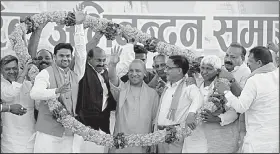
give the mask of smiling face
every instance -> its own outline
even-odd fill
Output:
[[[8,63],[2,67],[1,72],[4,78],[9,81],[12,82],[12,81],[16,81],[16,80],[18,76],[19,71],[18,64],[16,61],[12,61]]]
[[[92,57],[88,56],[88,61],[94,68],[97,72],[100,72],[105,69],[106,55],[105,51],[100,48],[96,48],[93,50],[89,52],[93,52]]]
[[[203,77],[204,81],[209,81],[215,78],[218,74],[217,68],[216,70],[213,66],[212,66],[208,64],[201,64],[200,68],[201,76]]]
[[[64,69],[68,67],[69,67],[70,63],[72,58],[71,51],[70,49],[66,49],[62,48],[63,49],[57,50],[57,52],[55,56],[54,55],[55,61],[57,65],[58,66]]]
[[[40,50],[37,55],[38,64],[39,70],[42,70],[50,66],[53,62],[52,56],[50,52],[46,50]]]
[[[129,67],[128,76],[129,79],[131,84],[134,85],[138,85],[142,84],[145,74],[145,69],[143,61],[141,65],[141,61],[133,61],[130,65]]]

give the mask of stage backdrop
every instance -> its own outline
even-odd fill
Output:
[[[249,49],[257,45],[265,45],[269,42],[279,43],[279,2],[197,2],[193,1],[189,2],[178,1],[170,2],[163,2],[155,1],[153,2],[141,1],[55,1],[1,1],[1,56],[7,55],[8,47],[7,37],[11,32],[21,17],[45,11],[68,10],[72,10],[76,4],[81,3],[85,4],[87,12],[93,16],[110,19],[117,23],[125,24],[129,24],[168,43],[177,45],[183,48],[193,49],[197,55],[204,55],[215,54],[222,58],[227,47],[232,42],[240,42],[245,48]],[[54,23],[49,23],[44,29],[40,40],[39,49],[44,48],[48,48],[51,52],[54,46],[60,42],[69,42],[74,45],[73,32],[74,34],[74,27],[67,27],[58,25]],[[117,44],[123,46],[127,43],[119,37],[114,41],[108,41],[103,37],[99,45],[109,54],[111,47]],[[149,52],[147,67],[151,68],[153,54]],[[86,35],[88,41],[92,38],[95,33],[88,29]]]

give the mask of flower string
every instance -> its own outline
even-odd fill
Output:
[[[74,118],[57,99],[51,99],[46,101],[50,111],[58,122],[62,124],[64,128],[70,129],[74,133],[82,136],[84,140],[93,142],[99,145],[110,147],[122,148],[136,146],[149,146],[161,143],[171,143],[179,139],[189,136],[193,132],[189,127],[181,126],[176,126],[174,127],[156,131],[152,133],[144,134],[125,134],[121,133],[116,136],[105,134],[86,126]],[[112,21],[87,15],[83,23],[85,28],[89,28],[96,32],[100,32],[104,34],[108,40],[112,40],[119,36],[125,37],[127,40],[131,40],[142,43],[148,49],[153,52],[163,53],[167,55],[185,55],[190,61],[194,59],[194,55],[189,49],[181,50],[179,47],[162,42],[139,30],[128,25],[125,26],[114,23]],[[21,23],[17,26],[9,37],[13,48],[19,58],[20,66],[24,64],[31,57],[28,53],[26,45],[22,37],[23,35],[34,31],[42,24],[48,22],[55,22],[62,25],[71,26],[75,25],[75,17],[72,12],[62,11],[55,11],[53,12],[45,12],[28,17]],[[28,74],[33,82],[39,72],[38,68],[33,65]],[[197,119],[198,124],[201,120]]]

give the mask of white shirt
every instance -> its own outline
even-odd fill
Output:
[[[108,89],[104,79],[102,75],[100,74],[104,73],[104,70],[100,71],[102,72],[97,72],[94,68],[90,63],[88,63],[95,72],[96,72],[102,87],[103,91],[103,100],[102,107],[102,111],[106,108],[108,103],[107,100],[109,96],[108,95]]]
[[[83,26],[82,24],[80,25],[76,25],[76,30],[74,38],[76,51],[75,49],[74,51],[75,61],[74,69],[74,73],[78,76],[78,81],[79,79],[80,81],[83,76],[85,71],[86,57],[87,56],[85,39]],[[49,78],[49,74],[47,70],[43,70],[36,76],[35,80],[34,85],[30,92],[30,95],[32,99],[37,100],[46,100],[59,97],[59,95],[56,95],[55,92],[56,88],[52,89],[48,89],[50,86]]]
[[[267,73],[257,74],[253,76],[248,79],[244,88],[239,98],[236,97],[229,91],[225,96],[228,101],[227,106],[232,107],[239,113],[245,113],[245,121],[247,133],[246,135],[251,141],[259,144],[271,142],[279,142],[279,67],[275,71]]]
[[[191,112],[196,113],[196,112],[202,105],[203,101],[202,96],[197,86],[193,84],[188,86],[184,85],[182,89],[182,94],[179,100],[178,107],[175,116],[175,120],[173,121],[167,119],[167,115],[169,111],[172,101],[173,96],[178,86],[182,80],[182,79],[176,82],[171,85],[169,81],[166,85],[168,87],[162,97],[162,104],[161,102],[158,118],[158,125],[172,125],[184,123],[186,119],[189,112]]]
[[[235,66],[233,71],[231,71],[231,72],[235,79],[238,84],[243,88],[247,80],[247,79],[251,73],[251,71],[248,66],[244,63],[243,64],[239,66]],[[228,111],[223,114],[220,114],[218,117],[222,118],[221,119],[220,125],[223,126],[231,123],[235,121],[238,117],[237,113],[236,112],[233,108],[230,108]]]
[[[29,93],[32,86],[31,81],[25,81],[21,84],[22,83],[14,82],[10,83],[9,81],[5,79],[1,75],[1,98],[4,104],[9,105],[16,104],[20,104],[27,109],[27,113],[21,116],[16,115],[9,112],[2,112],[1,114],[3,130],[2,134],[3,136],[1,143],[2,148],[12,149],[16,151],[26,151],[26,149],[21,149],[23,145],[27,148],[32,148],[35,140],[28,142],[31,137],[35,131],[34,105],[34,101],[30,98]],[[16,150],[15,148],[20,148]]]
[[[247,79],[251,73],[251,72],[250,68],[245,64],[247,63],[243,63],[243,64],[239,66],[235,66],[233,71],[231,71],[231,72],[235,79],[238,84],[243,88],[245,85]]]

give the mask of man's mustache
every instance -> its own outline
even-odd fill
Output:
[[[44,61],[40,63],[40,65],[47,64],[45,65],[49,65],[49,63]]]
[[[226,61],[225,64],[233,65],[232,62],[228,61]]]
[[[104,67],[104,65],[96,65],[96,67]]]

